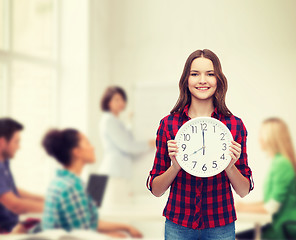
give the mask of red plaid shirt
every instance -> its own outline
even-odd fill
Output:
[[[213,228],[219,226],[223,226],[237,220],[234,204],[234,202],[229,179],[225,171],[222,172],[215,176],[204,178],[193,176],[181,169],[174,180],[171,185],[169,197],[167,203],[163,212],[163,216],[177,224],[194,229],[198,229]],[[156,143],[157,149],[153,167],[147,180],[147,187],[151,192],[151,186],[153,179],[166,171],[171,166],[171,161],[168,154],[167,141],[175,138],[178,130],[183,124],[189,120],[188,111],[189,106],[187,104],[183,112],[169,115],[165,117],[160,121],[160,125],[158,129]],[[237,168],[243,176],[247,177],[250,182],[250,187],[249,191],[253,189],[254,185],[252,176],[252,172],[248,165],[246,146],[247,135],[247,131],[241,119],[233,115],[229,117],[227,117],[218,112],[216,107],[211,116],[221,121],[228,127],[232,134],[235,141],[241,144],[241,155],[235,164]]]

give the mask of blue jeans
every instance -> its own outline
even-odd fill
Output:
[[[224,226],[218,226],[220,227],[201,229],[202,230],[188,228],[177,224],[167,219],[166,218],[165,225],[165,240],[220,240],[235,240],[235,222],[233,222]]]

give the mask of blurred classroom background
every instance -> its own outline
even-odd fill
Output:
[[[215,52],[220,59],[223,71],[228,80],[229,87],[226,98],[229,109],[243,120],[248,131],[247,148],[250,166],[253,172],[255,189],[241,201],[254,201],[262,199],[262,183],[269,165],[269,161],[260,149],[258,138],[260,124],[267,117],[278,116],[288,123],[292,137],[296,139],[295,80],[296,49],[295,14],[296,2],[292,0],[274,1],[213,0],[209,1],[193,0],[179,1],[133,0],[0,0],[0,116],[10,116],[24,124],[25,128],[22,134],[21,148],[12,162],[12,171],[18,186],[36,193],[44,194],[57,166],[54,160],[50,159],[41,147],[41,140],[46,130],[52,127],[75,127],[88,136],[96,150],[97,162],[83,173],[85,180],[89,174],[97,172],[103,156],[103,152],[99,135],[99,124],[102,113],[99,104],[103,93],[109,85],[118,85],[125,89],[128,96],[127,108],[120,118],[125,122],[131,121],[133,132],[138,140],[155,138],[160,119],[168,114],[177,100],[179,91],[178,84],[185,62],[189,54],[195,50],[207,48]],[[167,197],[155,198],[147,189],[145,185],[148,174],[151,169],[155,152],[151,152],[140,157],[133,165],[132,184],[134,195],[133,204],[159,209],[159,222],[154,221],[152,216],[145,218],[145,209],[141,217],[141,208],[131,221],[149,237],[161,237],[165,220],[161,216]],[[240,198],[234,193],[236,199]]]

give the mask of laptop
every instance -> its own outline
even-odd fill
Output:
[[[92,197],[95,202],[97,206],[97,207],[101,207],[103,200],[103,199],[105,192],[108,179],[108,176],[106,175],[97,174],[93,174],[91,175],[90,175],[87,187],[87,191],[90,196]]]

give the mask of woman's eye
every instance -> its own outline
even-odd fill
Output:
[[[214,76],[214,74],[212,73],[207,74],[210,76]]]
[[[191,76],[197,76],[199,74],[195,73],[192,73]]]

